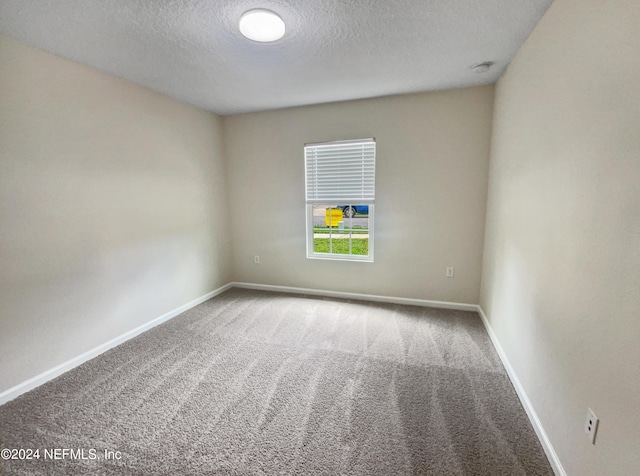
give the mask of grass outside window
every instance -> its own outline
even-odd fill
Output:
[[[351,254],[356,255],[362,255],[366,256],[368,253],[368,238],[354,238],[350,240],[346,239],[331,239],[331,252],[330,249],[330,242],[329,238],[314,238],[314,253],[321,253],[349,254],[349,241],[351,241]]]

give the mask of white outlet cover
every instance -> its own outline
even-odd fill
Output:
[[[590,438],[592,444],[595,444],[595,440],[599,422],[599,420],[593,411],[589,407],[585,424],[585,432]]]

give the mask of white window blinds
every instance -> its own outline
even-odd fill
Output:
[[[375,164],[376,146],[375,139],[361,139],[363,140],[345,141],[305,145],[306,199],[307,203],[361,204],[373,204],[375,199]]]

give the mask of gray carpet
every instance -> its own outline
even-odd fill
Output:
[[[233,289],[0,407],[0,437],[3,448],[40,448],[40,460],[2,462],[5,474],[213,474],[236,475],[268,474],[385,475],[429,474],[438,475],[549,475],[553,473],[477,313]],[[44,448],[84,450],[84,460],[79,453],[56,460],[44,459]],[[120,459],[104,459],[104,450],[120,451]]]

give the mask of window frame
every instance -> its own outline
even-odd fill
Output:
[[[314,251],[314,221],[313,208],[314,204],[306,204],[307,228],[306,232],[307,234],[306,246],[308,259],[334,260],[341,261],[374,262],[374,250],[373,227],[375,211],[374,212],[375,204],[369,204],[368,227],[368,255],[363,255],[340,253],[322,253]],[[334,207],[338,204],[330,204]],[[354,235],[349,239],[354,239]]]
[[[375,163],[377,152],[377,144],[375,138],[311,143],[304,145],[305,172],[305,198],[306,220],[306,245],[307,259],[359,262],[374,262],[374,236],[375,214]],[[352,143],[373,143],[373,198],[361,199],[354,198],[334,199],[321,202],[309,200],[309,176],[307,154],[307,147],[332,146]],[[335,208],[339,205],[368,205],[369,209],[368,218],[368,254],[364,255],[341,253],[326,253],[314,251],[314,206],[319,206]],[[350,230],[349,241],[355,238]],[[331,229],[335,227],[330,227],[329,239],[331,240]],[[363,171],[366,169],[363,160]],[[335,234],[338,234],[338,227]]]

